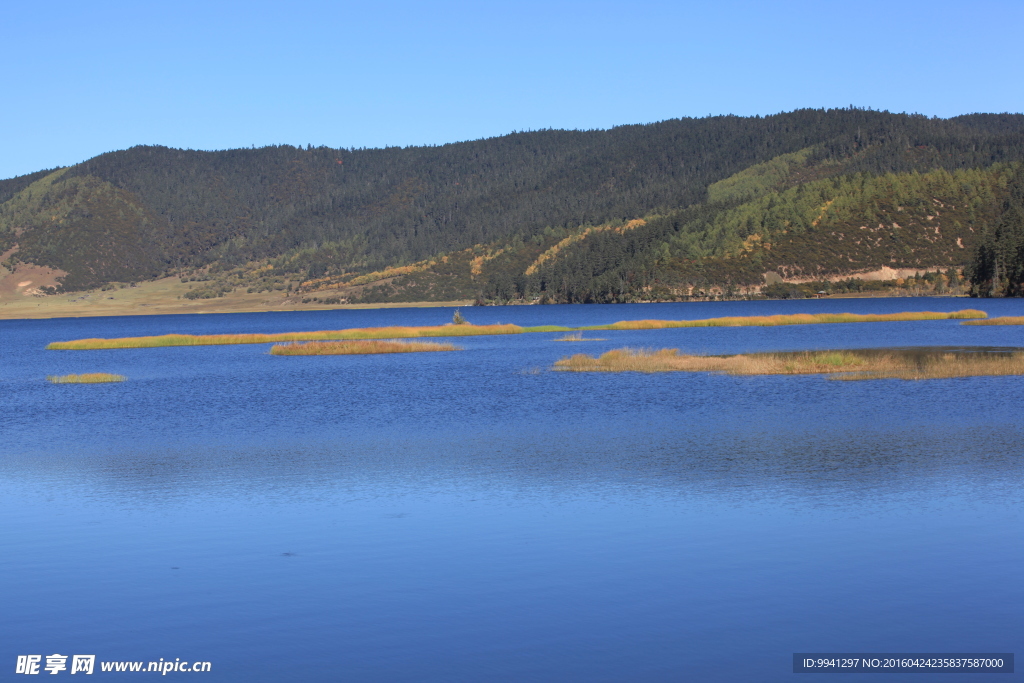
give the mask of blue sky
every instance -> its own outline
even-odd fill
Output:
[[[146,143],[208,150],[285,143],[351,147],[445,143],[538,128],[595,128],[709,114],[763,115],[803,107],[861,106],[945,117],[977,111],[1024,111],[1024,4],[1021,0],[844,2],[377,2],[131,2],[7,3],[0,21],[0,62],[5,66],[0,105],[0,178],[78,162],[104,152]]]

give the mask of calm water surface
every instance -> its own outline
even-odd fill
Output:
[[[557,334],[464,338],[462,352],[352,357],[272,357],[266,345],[94,351],[44,351],[49,340],[169,333],[265,332],[444,323],[450,308],[2,321],[0,353],[0,680],[12,679],[17,654],[88,653],[103,661],[175,659],[212,661],[211,681],[790,681],[792,652],[1022,652],[1024,378],[833,382],[820,377],[734,377],[705,374],[577,374],[546,371],[562,355],[631,346],[714,353],[897,346],[1024,346],[1024,327],[965,327],[951,321],[587,333],[604,341],[557,343]],[[1024,315],[1024,302],[951,299],[813,300],[809,301],[463,309],[470,322],[584,325],[642,318],[675,319],[802,312],[879,312],[981,308],[993,315]],[[123,385],[49,385],[45,375],[97,371],[125,374]],[[989,680],[992,676],[957,674],[956,681]],[[886,681],[920,680],[918,676],[890,674]]]

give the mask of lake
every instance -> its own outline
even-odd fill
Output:
[[[1024,377],[836,382],[817,376],[738,377],[701,373],[560,373],[547,370],[562,356],[630,346],[710,353],[903,346],[1024,346],[1024,329],[941,321],[588,332],[604,341],[554,342],[562,333],[459,338],[460,352],[363,356],[276,357],[263,345],[47,352],[47,342],[88,337],[292,331],[448,323],[452,308],[305,312],[0,321],[0,448],[0,667],[11,679],[18,655],[95,654],[99,661],[211,661],[210,681],[791,681],[793,652],[1015,652],[1024,637],[1024,513]],[[980,308],[991,315],[1024,315],[1024,300],[886,299],[463,308],[469,322],[580,326],[643,318],[677,319],[824,312],[876,313]],[[122,384],[50,385],[46,375],[107,371],[128,376]],[[914,674],[888,674],[886,681],[919,681]],[[985,674],[956,674],[956,681],[990,680]]]

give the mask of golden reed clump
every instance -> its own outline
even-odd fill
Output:
[[[370,340],[358,340],[354,341],[334,341],[279,344],[272,347],[270,353],[274,355],[294,356],[299,355],[345,355],[448,351],[463,350],[459,347],[448,343],[424,342],[405,342]]]
[[[126,377],[122,375],[106,373],[86,373],[82,374],[54,375],[47,376],[48,381],[55,384],[88,384],[101,383],[122,382],[126,380]]]
[[[892,378],[903,379],[930,379],[977,376],[1010,375],[1024,375],[1024,352],[991,353],[979,352],[951,352],[940,349],[933,352],[890,350],[855,350],[744,354],[729,356],[705,356],[680,354],[677,349],[646,350],[625,348],[610,351],[597,357],[578,354],[556,361],[554,370],[584,372],[639,372],[648,373],[674,371],[695,372],[718,372],[737,375],[803,374],[829,374],[830,378],[847,380]]]
[[[982,320],[973,320],[960,323],[963,325],[1024,325],[1024,316],[1005,316]]]
[[[697,327],[770,326],[840,323],[869,322],[916,321],[985,318],[988,314],[979,310],[967,309],[954,312],[905,312],[885,314],[853,314],[849,313],[829,314],[802,314],[759,316],[741,316],[679,321],[655,320],[622,321],[605,326],[588,327],[583,329],[631,330]]]

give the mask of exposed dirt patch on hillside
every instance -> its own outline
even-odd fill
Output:
[[[9,299],[23,297],[44,296],[40,289],[44,287],[56,287],[60,284],[59,279],[68,274],[63,271],[47,267],[21,263],[16,266],[14,270],[0,269],[0,299]]]
[[[764,274],[765,282],[769,284],[784,283],[799,284],[818,281],[837,282],[850,278],[854,278],[866,281],[887,281],[911,277],[918,273],[940,272],[948,269],[948,266],[934,266],[918,268],[893,268],[884,266],[878,269],[870,271],[862,271],[814,277],[783,277],[775,271],[769,271]]]

